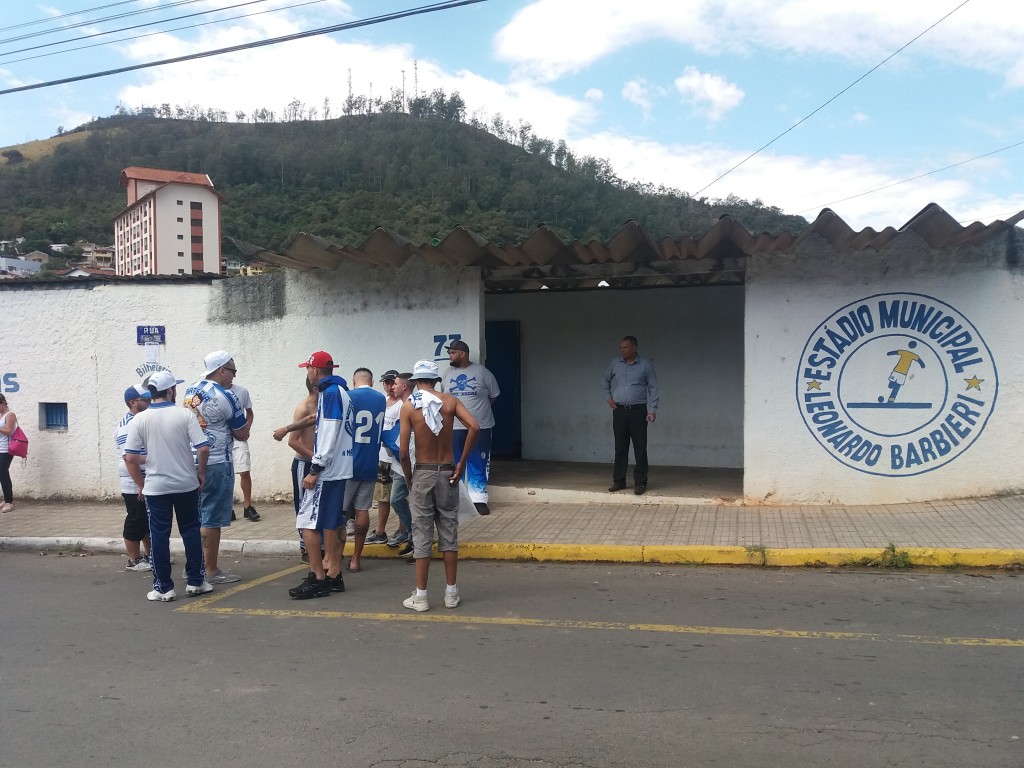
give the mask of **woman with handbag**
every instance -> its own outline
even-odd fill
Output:
[[[9,409],[5,396],[0,393],[0,488],[3,494],[3,502],[0,506],[0,512],[6,513],[14,510],[12,483],[10,473],[10,467],[14,456],[10,452],[10,437],[18,427],[16,414]]]

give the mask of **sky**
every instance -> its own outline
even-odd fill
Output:
[[[403,87],[409,96],[438,89],[460,93],[471,116],[527,122],[540,137],[565,140],[575,154],[605,158],[622,179],[671,187],[698,197],[755,199],[810,220],[829,207],[856,229],[899,227],[932,201],[963,223],[1006,219],[1024,208],[1024,1],[1006,0],[489,0],[260,48],[0,96],[0,148],[47,137],[114,113],[117,106],[197,105],[234,112],[265,108],[280,113],[294,99],[322,110],[326,98],[336,113],[349,91],[375,97]],[[0,22],[0,91],[257,41],[425,7],[425,0],[21,0],[5,0]]]

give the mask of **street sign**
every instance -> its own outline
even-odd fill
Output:
[[[165,326],[137,326],[137,345],[156,344],[166,344],[165,333]]]

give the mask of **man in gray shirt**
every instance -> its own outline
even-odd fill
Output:
[[[471,362],[469,358],[470,347],[463,341],[455,340],[446,348],[449,354],[450,368],[443,374],[442,391],[459,399],[479,425],[479,432],[474,450],[469,454],[465,474],[469,495],[480,515],[489,515],[488,490],[492,429],[495,424],[491,404],[501,393],[494,376],[481,364]],[[453,432],[453,446],[455,461],[460,462],[467,435],[467,428],[456,417]]]
[[[635,336],[625,336],[620,343],[620,356],[612,360],[604,374],[603,387],[609,407],[613,410],[613,428],[615,451],[613,474],[613,483],[609,491],[614,492],[624,489],[630,442],[632,443],[635,460],[634,477],[634,494],[641,495],[646,491],[648,479],[647,424],[655,422],[659,399],[657,377],[651,360],[637,355],[638,342]]]

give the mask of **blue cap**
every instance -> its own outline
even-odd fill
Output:
[[[124,395],[124,399],[126,403],[134,399],[150,399],[151,397],[150,393],[145,389],[137,385],[133,385],[125,390]]]

